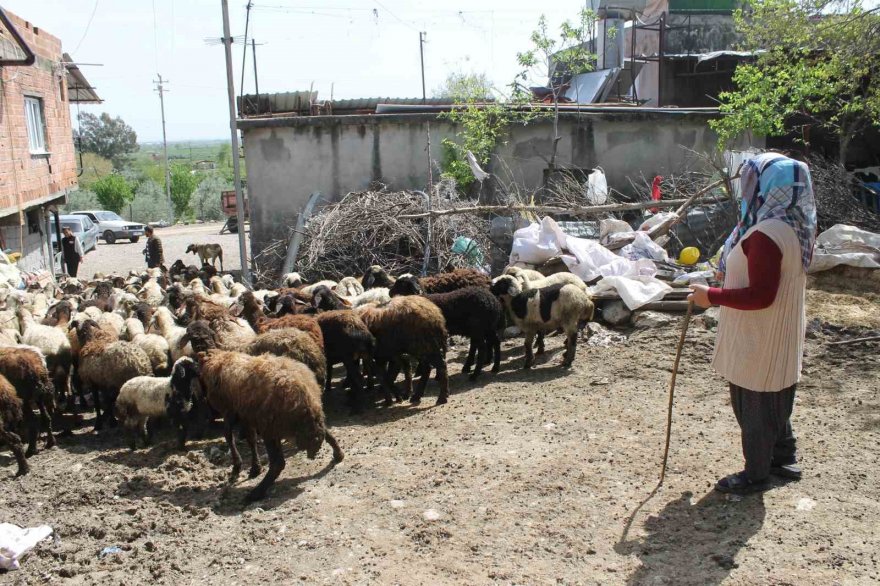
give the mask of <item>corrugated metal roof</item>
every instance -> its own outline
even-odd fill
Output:
[[[68,89],[69,103],[90,103],[95,104],[104,102],[96,93],[95,89],[85,78],[81,71],[75,64],[69,54],[63,52],[63,57],[66,73]]]
[[[374,111],[379,104],[414,105],[452,105],[457,101],[446,98],[430,98],[423,100],[419,98],[408,98],[376,97],[334,100],[319,100],[317,91],[300,91],[269,94],[251,95],[245,95],[243,99],[244,105],[244,115],[278,114],[283,113],[297,113],[305,115],[311,113],[312,106],[320,106],[323,113],[331,112]]]

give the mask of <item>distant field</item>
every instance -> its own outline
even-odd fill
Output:
[[[222,145],[228,145],[230,141],[216,140],[214,141],[196,141],[174,142],[168,144],[168,151],[169,159],[179,161],[192,162],[204,160],[216,161]],[[161,157],[163,153],[162,142],[157,143],[140,143],[140,149],[134,156],[136,160],[149,160],[153,154]]]

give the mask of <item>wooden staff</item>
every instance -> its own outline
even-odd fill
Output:
[[[665,447],[661,471],[658,486],[662,484],[664,480],[667,464],[671,433],[672,417],[675,384],[680,362],[681,354],[694,307],[693,301],[689,301],[686,314],[682,326],[681,333],[676,352],[669,388],[669,395],[666,432]]]

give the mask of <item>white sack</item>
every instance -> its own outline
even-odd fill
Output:
[[[601,168],[595,168],[588,178],[586,197],[589,202],[593,205],[601,205],[607,202],[608,188],[606,176]]]
[[[23,528],[7,523],[0,523],[0,569],[19,569],[19,558],[41,541],[50,536],[53,531],[51,527],[44,525],[32,528]]]
[[[612,276],[604,278],[590,289],[591,294],[598,294],[608,292],[613,290],[617,292],[626,306],[631,310],[635,310],[649,303],[662,299],[672,288],[668,284],[653,277],[641,276],[628,277],[624,276]]]
[[[868,268],[880,268],[880,234],[872,233],[855,227],[842,224],[837,224],[819,235],[811,264],[809,269],[810,273],[824,271],[839,265],[845,265]]]

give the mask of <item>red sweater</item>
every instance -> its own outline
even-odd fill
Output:
[[[708,294],[710,302],[714,305],[725,306],[740,310],[758,310],[768,308],[775,299],[778,290],[781,274],[782,253],[778,246],[766,235],[756,230],[742,244],[742,249],[748,260],[748,267],[749,287],[734,289],[710,288]]]

